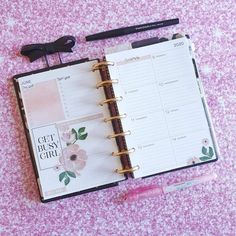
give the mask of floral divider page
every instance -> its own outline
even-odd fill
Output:
[[[97,60],[76,64],[68,66],[21,76],[17,79],[19,85],[20,93],[26,118],[26,126],[29,130],[31,140],[28,145],[32,145],[34,155],[32,157],[34,160],[37,168],[38,182],[42,200],[49,200],[53,198],[102,186],[114,185],[125,179],[125,175],[119,175],[114,170],[122,167],[120,159],[112,157],[112,152],[117,150],[116,142],[107,138],[109,134],[113,133],[113,129],[111,123],[105,123],[104,118],[109,117],[109,112],[106,106],[102,107],[97,104],[106,98],[103,91],[96,89],[96,85],[101,79],[99,72],[92,72],[91,68],[93,64],[97,63]]]

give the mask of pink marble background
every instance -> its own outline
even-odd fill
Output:
[[[0,235],[106,235],[176,235],[180,236],[217,235],[236,235],[236,117],[235,42],[236,8],[235,0],[197,0],[193,1],[181,0],[175,1],[165,0],[153,1],[149,0],[89,1],[17,0],[1,1],[0,34],[0,167]],[[15,74],[45,67],[43,58],[31,64],[24,58],[17,55],[23,44],[51,41],[68,34],[76,36],[77,44],[73,54],[63,54],[62,57],[65,62],[88,56],[92,58],[102,56],[105,47],[138,39],[143,39],[148,37],[168,35],[178,32],[189,33],[195,43],[200,72],[205,89],[217,136],[221,153],[219,161],[206,165],[169,173],[143,180],[130,180],[123,183],[118,187],[90,193],[45,204],[39,203],[39,197],[21,120],[14,93],[11,77]],[[122,192],[138,186],[154,183],[163,185],[172,183],[208,173],[213,171],[219,175],[218,180],[162,196],[131,203],[118,203],[116,199]],[[180,25],[102,41],[86,43],[85,36],[89,34],[118,27],[166,19],[180,17]],[[58,60],[56,56],[50,56],[50,65],[57,64]]]

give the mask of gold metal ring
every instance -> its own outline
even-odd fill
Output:
[[[136,171],[140,169],[140,168],[138,165],[131,168],[125,169],[116,169],[115,172],[119,174],[129,173],[132,172]]]
[[[106,122],[116,119],[120,119],[128,117],[127,116],[127,115],[125,112],[124,114],[117,116],[109,117],[104,119],[104,122]]]
[[[113,67],[114,63],[115,62],[105,61],[101,61],[103,62],[99,62],[95,64],[92,66],[92,70],[93,72],[101,68],[102,67],[112,65]]]
[[[103,101],[98,104],[102,106],[104,105],[104,104],[112,102],[120,101],[124,98],[120,96],[121,97],[109,98],[111,99],[106,99]]]
[[[97,89],[104,86],[105,85],[109,85],[113,84],[118,83],[118,80],[116,79],[112,80],[110,80],[102,81],[98,83],[97,83],[96,87]]]
[[[118,152],[112,152],[112,156],[118,156],[126,154],[126,155],[131,153],[135,152],[135,148],[131,148],[131,149]]]
[[[128,131],[124,132],[115,134],[109,135],[108,136],[109,139],[116,138],[116,137],[130,135],[131,133],[131,131]]]

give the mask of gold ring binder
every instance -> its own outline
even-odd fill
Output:
[[[135,148],[131,148],[131,149],[118,152],[112,152],[112,156],[118,156],[126,154],[126,155],[131,153],[135,152]]]
[[[92,70],[93,72],[101,68],[102,67],[112,65],[113,67],[114,63],[115,62],[105,61],[101,61],[103,62],[99,62],[95,64],[92,66]]]
[[[124,114],[117,116],[109,117],[104,119],[104,122],[106,122],[116,119],[120,119],[128,117],[127,116],[127,115],[125,112]]]
[[[102,81],[98,83],[97,83],[96,87],[97,89],[104,86],[105,85],[109,85],[113,84],[118,83],[118,80],[116,79],[112,80],[110,80]]]
[[[113,102],[120,101],[124,98],[120,96],[121,97],[109,98],[111,99],[106,99],[103,101],[98,104],[102,106],[105,104],[111,102]]]
[[[129,173],[132,172],[136,171],[140,169],[139,165],[126,169],[116,169],[115,172],[119,174]]]
[[[110,135],[108,135],[109,140],[110,139],[115,138],[119,136],[124,136],[132,134],[131,133],[131,131],[128,131],[124,132]]]

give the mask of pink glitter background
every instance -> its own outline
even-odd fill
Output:
[[[235,45],[236,5],[234,0],[199,0],[193,1],[181,0],[175,1],[165,0],[153,1],[149,0],[93,1],[69,1],[64,0],[58,1],[49,0],[39,1],[14,0],[0,2],[1,11],[0,24],[0,67],[1,71],[0,88],[0,235],[134,235],[236,235],[236,162],[235,158],[236,148],[236,114]],[[168,36],[178,32],[188,33],[195,44],[200,74],[204,85],[221,153],[220,159],[216,162],[206,165],[173,172],[142,180],[129,180],[121,183],[119,187],[112,188],[44,204],[40,203],[39,196],[21,120],[18,109],[11,79],[13,75],[45,67],[45,62],[42,58],[31,64],[26,59],[18,55],[21,46],[30,43],[47,42],[55,40],[63,35],[76,35],[77,43],[73,54],[62,54],[63,61],[67,62],[88,56],[91,58],[102,57],[104,48],[128,41],[157,36]],[[217,180],[163,196],[130,203],[119,203],[116,199],[122,192],[136,187],[155,183],[160,185],[169,184],[191,178],[214,171],[218,176]],[[176,17],[180,17],[179,25],[97,42],[85,42],[85,35],[109,29]],[[57,64],[58,60],[57,56],[50,56],[50,65]]]

